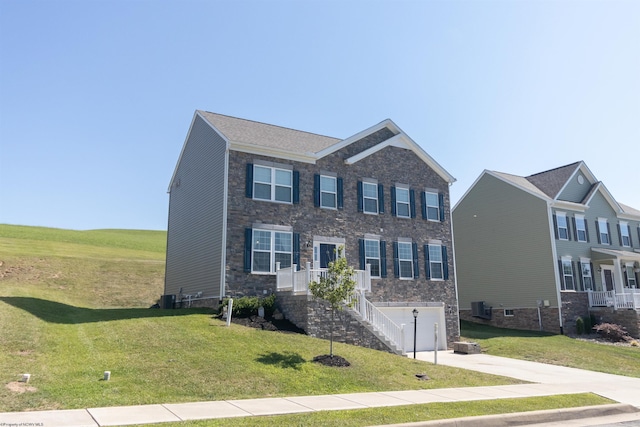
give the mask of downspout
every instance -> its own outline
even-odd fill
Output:
[[[550,237],[552,253],[552,263],[554,271],[554,276],[556,287],[556,291],[558,307],[560,333],[564,334],[561,293],[559,276],[560,272],[558,268],[558,259],[557,250],[555,242],[555,235],[553,222],[553,218],[552,205],[550,201],[547,201],[547,208]]]
[[[221,256],[221,270],[219,295],[221,302],[225,296],[226,282],[226,263],[227,241],[227,221],[228,199],[229,157],[229,143],[227,140],[226,145],[224,167],[223,211],[222,232],[222,239],[221,243],[222,247]]]

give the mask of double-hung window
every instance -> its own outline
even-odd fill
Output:
[[[620,235],[621,245],[626,247],[630,247],[631,243],[630,232],[628,224],[625,222],[620,222],[619,225]]]
[[[402,279],[411,279],[418,278],[419,272],[417,244],[412,242],[410,238],[400,238],[395,242],[393,243],[394,261],[394,271],[395,277]]]
[[[572,261],[570,257],[563,257],[561,260],[561,273],[563,280],[564,290],[575,290],[574,278]]]
[[[582,259],[582,257],[580,261],[582,282],[583,286],[583,290],[589,291],[593,290],[593,280],[592,273],[591,264],[589,259]]]
[[[558,212],[556,215],[557,231],[557,235],[560,240],[568,240],[569,238],[567,219],[566,214]]]
[[[599,243],[607,245],[611,244],[608,222],[606,218],[598,218],[596,222]]]
[[[636,275],[635,275],[633,263],[627,263],[625,266],[625,274],[627,282],[627,287],[632,288],[637,288],[638,286]]]
[[[575,224],[576,240],[580,242],[588,242],[587,236],[586,223],[584,215],[575,215],[574,220],[575,220]]]
[[[441,207],[440,198],[438,193],[426,191],[424,194],[425,210],[427,211],[423,212],[426,219],[432,221],[441,221],[441,216],[440,211]]]
[[[253,165],[253,198],[256,199],[274,201],[288,203],[292,203],[293,197],[293,171],[274,167],[269,167],[258,165]]]
[[[364,239],[365,264],[370,264],[371,272],[371,277],[381,277],[380,250],[380,240],[374,240]]]
[[[428,244],[424,246],[425,265],[426,275],[428,280],[449,280],[448,263],[447,250],[440,240],[430,240]]]
[[[411,217],[410,198],[410,190],[407,188],[399,187],[395,187],[395,199],[396,207],[395,205],[396,216],[400,217],[409,218]]]
[[[367,213],[378,214],[378,188],[377,184],[367,182],[363,182],[362,185],[363,207],[363,211]]]
[[[320,175],[320,206],[326,208],[337,208],[337,178],[328,176]]]
[[[251,261],[251,273],[275,273],[278,262],[281,269],[291,267],[293,256],[293,233],[289,232],[274,230],[253,228],[253,230],[249,229],[251,233],[250,257]]]

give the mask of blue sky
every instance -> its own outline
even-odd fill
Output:
[[[450,190],[455,204],[485,168],[524,176],[583,159],[619,202],[640,208],[640,1],[529,1],[525,0],[493,1],[281,1],[277,0],[237,1],[67,1],[0,0],[0,222],[77,229],[113,228],[166,229],[168,201],[167,187],[196,108],[345,139],[389,117],[458,180]]]

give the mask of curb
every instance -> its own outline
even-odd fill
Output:
[[[560,409],[546,410],[484,416],[469,417],[398,424],[385,425],[384,427],[431,427],[435,426],[442,427],[507,427],[519,425],[525,425],[538,424],[586,418],[602,417],[615,415],[630,414],[640,412],[640,408],[626,404],[609,404],[603,405]]]

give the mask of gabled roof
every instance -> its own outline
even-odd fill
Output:
[[[578,162],[531,175],[526,177],[526,179],[547,195],[549,198],[555,199],[565,185],[581,164],[583,162]]]
[[[450,174],[394,123],[389,118],[346,139],[340,139],[249,120],[198,110],[195,114],[203,119],[226,139],[231,150],[260,154],[285,159],[314,163],[320,159],[386,127],[394,136],[372,147],[345,160],[346,164],[352,164],[388,146],[400,147],[411,150],[445,180],[449,183],[455,182],[455,178]]]

